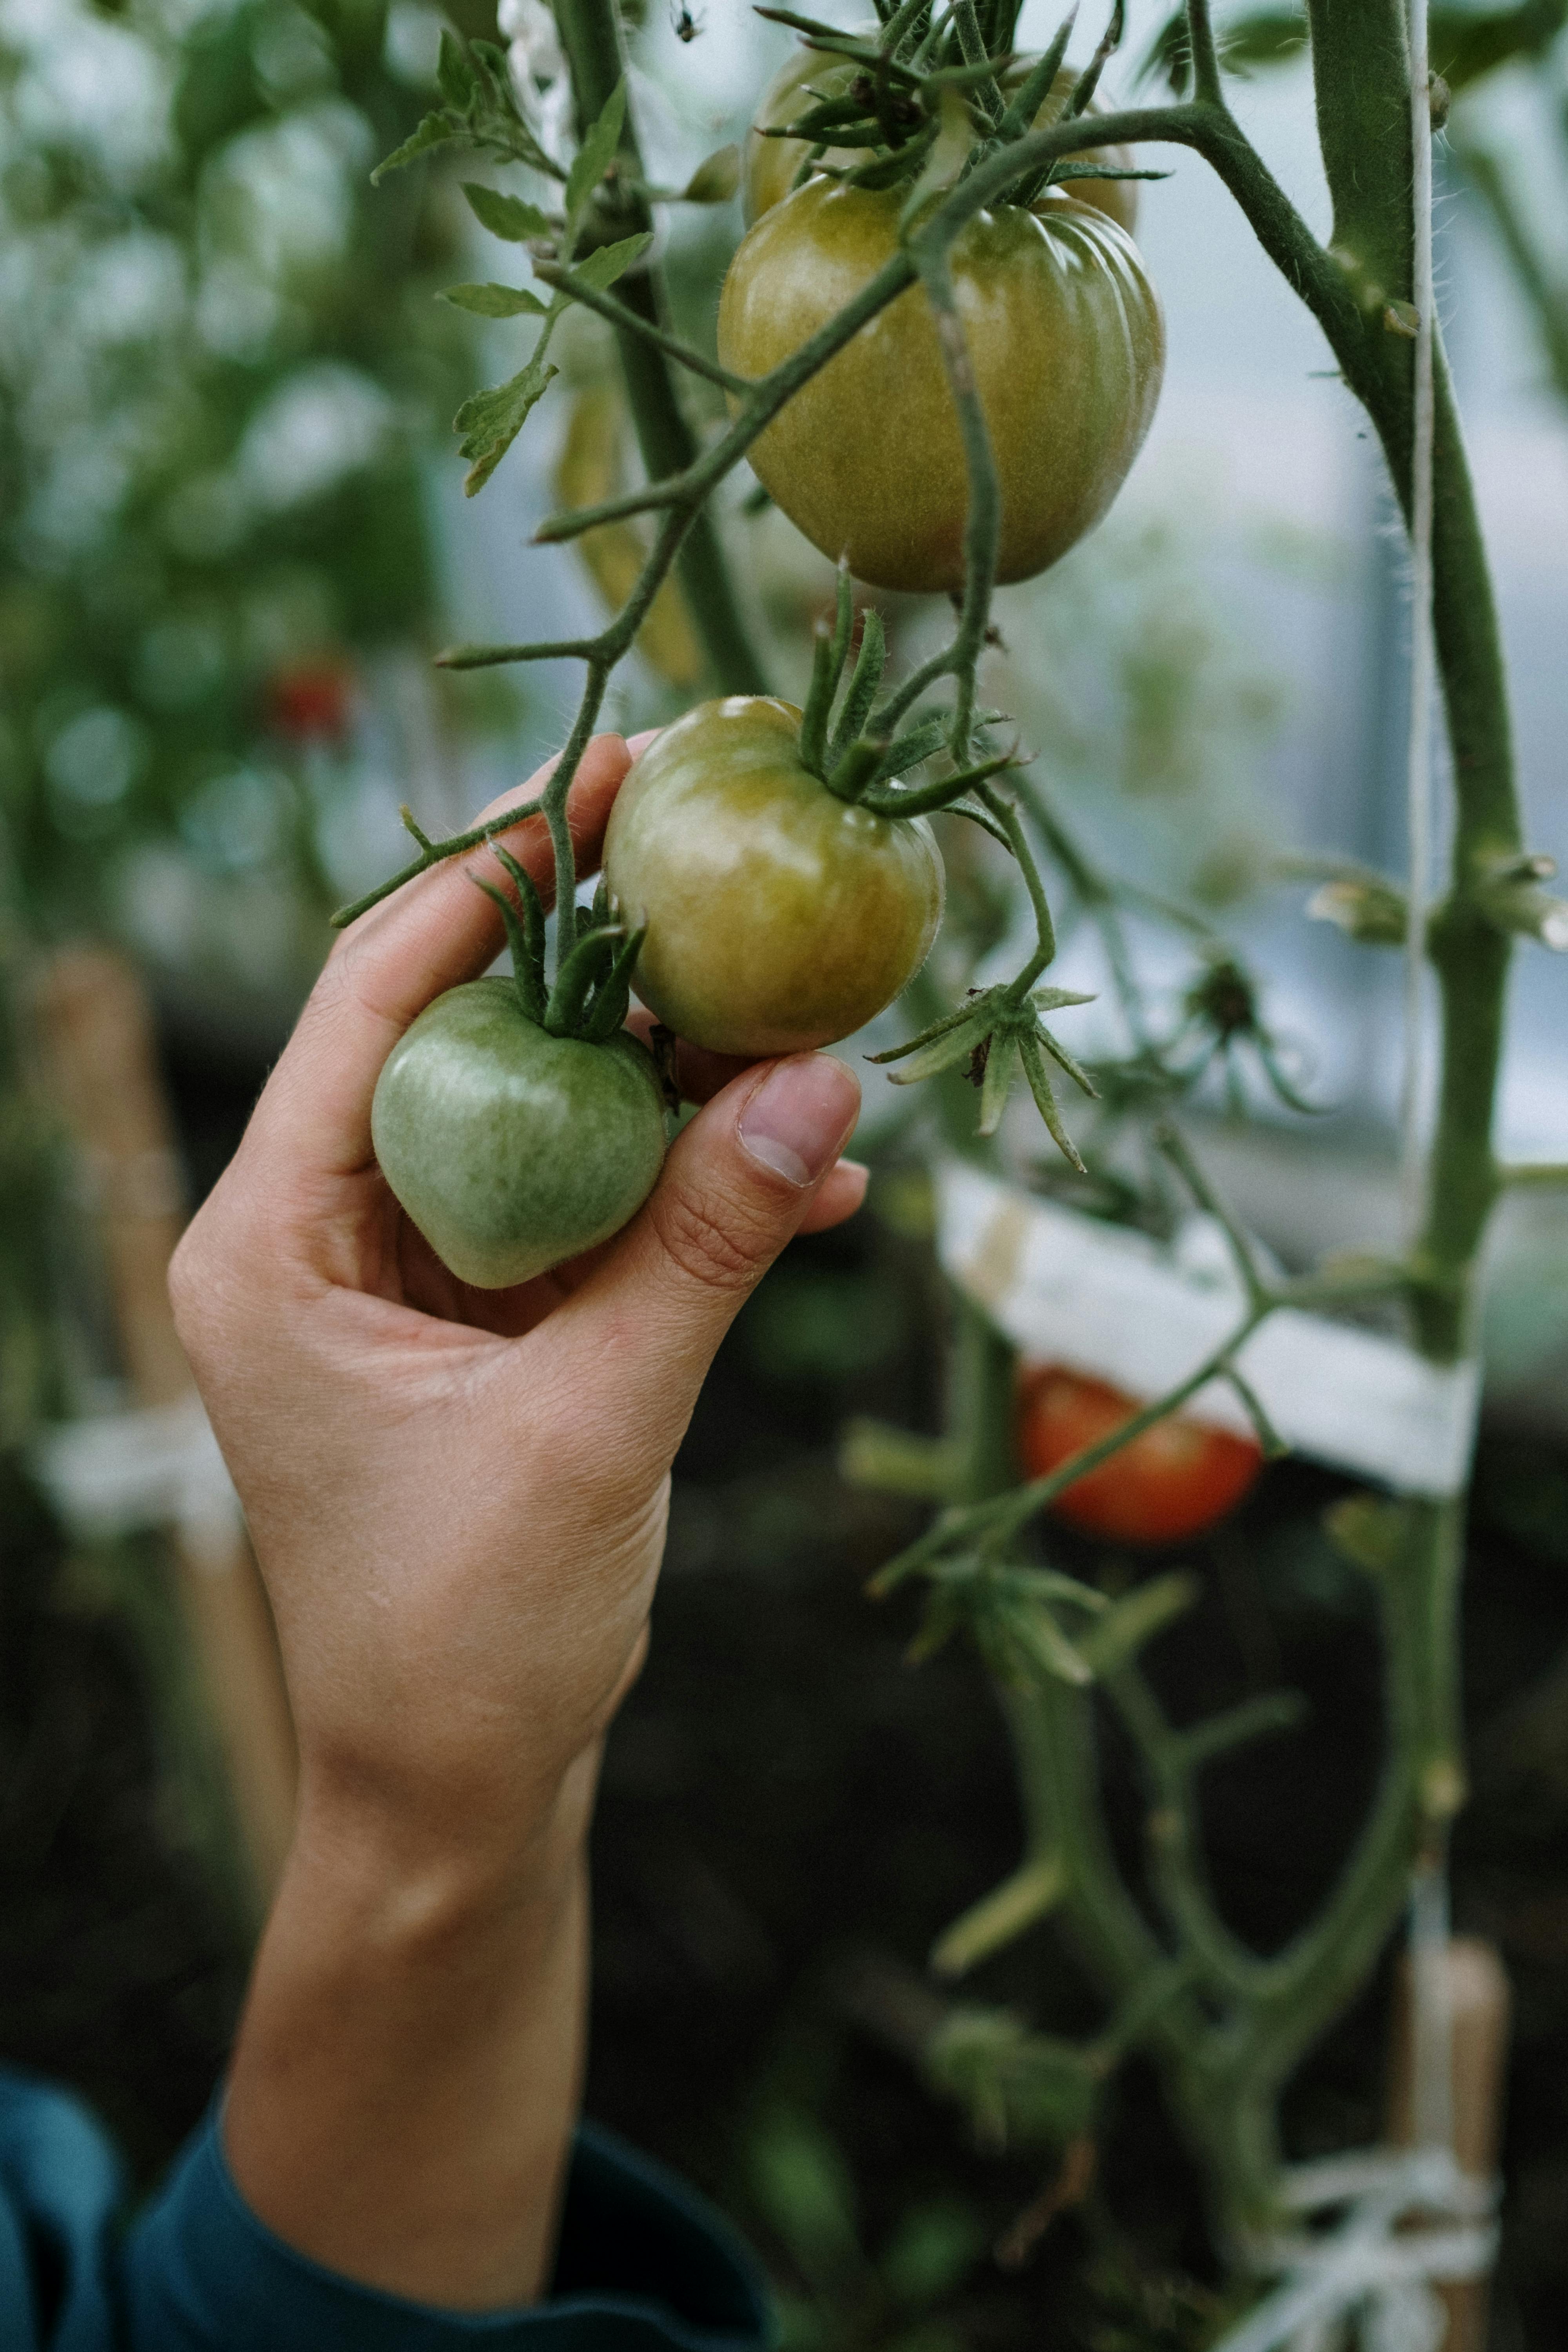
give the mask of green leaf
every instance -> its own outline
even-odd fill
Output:
[[[595,291],[605,292],[641,255],[652,242],[652,232],[643,232],[594,250],[574,265],[574,275],[585,282]]]
[[[473,496],[484,486],[558,371],[539,350],[521,371],[505,383],[474,394],[458,410],[454,428],[464,435],[459,453],[472,463],[464,482],[465,495]]]
[[[466,108],[477,87],[477,76],[458,40],[448,28],[443,27],[440,36],[437,79],[442,95],[452,108],[461,111]]]
[[[443,110],[427,114],[406,141],[374,170],[370,175],[372,184],[378,184],[386,174],[405,165],[436,146],[450,142],[460,135],[459,129]]]
[[[502,318],[523,314],[544,316],[547,306],[529,289],[512,288],[493,283],[461,284],[443,289],[438,299],[473,314],[492,318]]]
[[[799,2110],[786,2109],[770,2116],[755,2129],[747,2152],[752,2193],[766,2219],[806,2278],[820,2285],[855,2271],[860,2261],[853,2178],[839,2147],[814,2117]]]
[[[921,2206],[906,2214],[897,2225],[882,2254],[879,2266],[884,2283],[893,2297],[909,2309],[921,2310],[954,2292],[984,2248],[984,2231],[973,2210],[952,2200],[943,2200]]]
[[[696,169],[683,192],[683,200],[702,205],[716,205],[727,202],[735,194],[740,184],[741,160],[739,146],[731,142],[707,157]]]
[[[574,222],[604,176],[619,146],[626,109],[626,89],[624,77],[612,93],[601,115],[584,137],[570,170],[566,184],[565,205],[568,220]]]
[[[491,233],[505,241],[521,243],[551,234],[551,225],[545,214],[534,205],[479,184],[463,183],[463,192],[478,221]]]

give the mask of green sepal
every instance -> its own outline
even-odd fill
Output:
[[[1013,98],[995,131],[998,141],[1005,142],[1024,136],[1032,129],[1035,118],[1052,88],[1065,56],[1076,18],[1076,8],[1063,22],[1049,45]]]
[[[881,763],[883,746],[875,740],[858,739],[851,741],[840,756],[830,764],[823,780],[831,793],[847,803],[878,807],[868,795],[868,788]]]
[[[1100,1099],[1099,1089],[1085,1070],[1044,1024],[1039,1024],[1036,1033],[1040,1043],[1062,1069],[1074,1079],[1083,1092],[1092,1099]]]
[[[609,971],[594,993],[588,1014],[581,1034],[587,1042],[603,1043],[622,1027],[629,1009],[631,975],[647,934],[646,925],[628,934],[617,951]]]
[[[545,1012],[544,992],[537,966],[530,951],[528,937],[515,905],[506,893],[479,876],[469,873],[469,879],[497,906],[502,917],[511,957],[513,983],[520,1006],[528,1020],[542,1026]]]
[[[510,850],[497,841],[491,841],[491,850],[518,889],[531,952],[542,969],[545,942],[545,918],[542,900],[532,877]]]
[[[829,713],[837,685],[833,650],[833,634],[819,621],[814,637],[812,675],[802,719],[798,752],[803,764],[812,775],[823,780]]]
[[[934,119],[909,142],[883,159],[838,174],[843,184],[872,192],[883,192],[917,174],[938,137],[940,125]]]
[[[860,647],[828,751],[829,768],[836,767],[861,733],[879,689],[886,660],[886,637],[879,613],[868,607],[864,617]]]
[[[945,810],[973,786],[1020,764],[1015,752],[1008,751],[948,778],[923,786],[906,788],[897,793],[884,790],[867,794],[867,803],[883,815],[910,817]]]
[[[585,1004],[591,990],[615,961],[617,950],[626,935],[623,927],[617,924],[586,931],[578,940],[557,974],[545,1008],[544,1025],[552,1035],[564,1036],[577,1035]]]
[[[1027,1033],[1020,1041],[1020,1055],[1026,1076],[1040,1116],[1061,1153],[1077,1173],[1087,1176],[1089,1171],[1083,1159],[1063,1125],[1037,1038]]]
[[[857,100],[843,97],[837,99],[824,99],[789,124],[759,128],[759,136],[816,143],[826,134],[865,120],[865,108]]]
[[[909,1056],[902,1068],[889,1071],[890,1082],[900,1086],[917,1084],[968,1060],[988,1033],[984,1014],[973,1013],[963,1016],[959,1024],[919,1049],[904,1048],[899,1050]],[[873,1057],[880,1061],[892,1058],[889,1055]]]
[[[993,1031],[984,1048],[984,1066],[981,1081],[981,1107],[977,1130],[983,1138],[994,1135],[999,1128],[1014,1082],[1020,1041],[1013,1032],[1003,1027]]]
[[[990,999],[991,991],[982,996],[976,995],[966,1004],[938,1019],[900,1045],[867,1056],[868,1061],[877,1065],[885,1065],[914,1054],[920,1049],[977,1018]]]

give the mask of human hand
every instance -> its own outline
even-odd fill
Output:
[[[171,1275],[179,1328],[242,1499],[273,1605],[300,1746],[300,1823],[237,2053],[226,2131],[237,2178],[265,2220],[320,2261],[426,2300],[482,2304],[519,2297],[537,2284],[576,2082],[583,1911],[581,1858],[601,1737],[638,1666],[664,1537],[670,1463],[714,1350],[742,1300],[794,1232],[837,1221],[859,1202],[865,1173],[837,1159],[858,1109],[858,1084],[844,1065],[816,1055],[744,1068],[690,1055],[681,1073],[692,1096],[713,1095],[676,1141],[654,1192],[627,1229],[588,1256],[510,1292],[476,1292],[449,1276],[401,1213],[374,1162],[368,1118],[376,1076],[395,1039],[435,994],[481,972],[502,944],[498,911],[460,869],[436,868],[354,927],[331,956],[230,1166],[183,1242]],[[591,871],[629,752],[606,736],[585,754],[570,800],[580,871]],[[537,818],[504,837],[548,894],[549,845]]]

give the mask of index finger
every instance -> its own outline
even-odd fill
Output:
[[[471,877],[482,864],[479,854],[435,866],[361,919],[334,947],[256,1109],[242,1148],[247,1157],[276,1154],[292,1173],[342,1176],[358,1172],[373,1160],[369,1112],[375,1084],[390,1050],[416,1016],[441,992],[481,975],[500,950],[504,933],[499,910]],[[619,735],[603,735],[589,742],[571,787],[567,810],[580,877],[597,870],[609,811],[631,758]],[[498,836],[529,873],[547,907],[553,901],[553,862],[545,820],[536,814]],[[523,787],[492,803],[478,822],[541,790],[556,764],[551,761]]]

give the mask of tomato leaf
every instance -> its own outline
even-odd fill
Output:
[[[574,222],[605,173],[619,146],[626,109],[626,87],[624,77],[612,93],[597,121],[586,133],[568,173],[565,194],[565,207],[569,222]]]
[[[551,233],[551,225],[545,214],[534,205],[479,184],[463,183],[463,192],[478,221],[492,234],[505,241],[521,243]]]
[[[459,453],[471,463],[464,484],[465,495],[472,497],[484,486],[559,370],[545,360],[542,349],[536,352],[525,367],[505,383],[474,394],[461,405],[455,419],[455,429],[464,435]]]
[[[460,135],[459,128],[445,111],[434,111],[426,116],[407,140],[373,171],[370,176],[373,184],[378,184],[387,173],[402,168],[423,153],[439,145],[449,143]]]
[[[459,284],[444,289],[437,299],[476,315],[492,318],[502,318],[523,314],[544,316],[547,306],[529,289],[512,288],[493,283]]]
[[[595,291],[605,291],[641,255],[652,242],[652,232],[642,232],[610,245],[596,248],[574,265],[574,275],[586,282]]]
[[[437,79],[441,94],[452,108],[461,110],[467,107],[478,86],[478,77],[460,43],[448,28],[443,27],[440,36]]]

